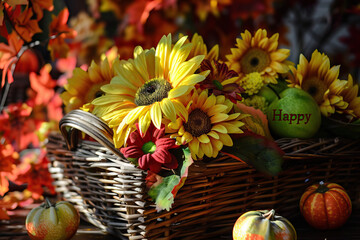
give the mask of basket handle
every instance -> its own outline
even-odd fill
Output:
[[[113,139],[113,134],[111,129],[99,118],[91,113],[76,109],[68,113],[60,120],[59,125],[60,130],[66,142],[67,146],[69,150],[75,150],[77,146],[80,132],[83,132],[91,137],[101,144],[106,147],[119,157],[124,158],[121,152],[114,146]]]

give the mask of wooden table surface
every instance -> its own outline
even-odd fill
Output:
[[[298,240],[360,240],[360,209],[358,209],[353,211],[352,215],[344,226],[339,229],[335,230],[320,231],[312,228],[304,221],[302,217],[297,217],[290,220],[296,229],[298,236]],[[0,240],[29,240],[25,227],[25,219],[30,209],[38,205],[31,205],[26,208],[15,210],[10,220],[6,221],[4,220],[0,221]],[[72,240],[106,240],[117,239],[114,236],[104,233],[97,228],[83,221],[81,221],[78,231]],[[221,237],[220,239],[232,239],[230,232],[229,235]]]

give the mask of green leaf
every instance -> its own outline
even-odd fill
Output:
[[[169,211],[174,201],[174,196],[172,193],[172,191],[176,185],[180,182],[180,177],[177,175],[170,175],[170,176],[163,178],[161,183],[155,187],[150,188],[149,192],[148,193],[151,198],[155,201],[157,210],[161,210],[165,209]]]
[[[234,136],[233,143],[234,143],[232,147],[223,147],[222,153],[244,162],[252,166],[257,170],[269,176],[277,176],[282,170],[283,157],[284,153],[277,145],[273,140],[268,139],[264,137],[250,132],[246,132],[246,133],[238,135],[236,139]]]
[[[349,123],[343,122],[339,120],[331,118],[323,117],[322,120],[322,124],[324,129],[329,132],[333,135],[338,137],[342,137],[352,139],[360,139],[360,119],[358,119],[353,122]]]
[[[159,211],[165,209],[169,211],[174,201],[176,195],[179,190],[184,184],[188,174],[188,169],[193,162],[190,152],[189,148],[182,148],[178,149],[174,149],[173,153],[179,161],[179,167],[173,171],[169,171],[168,176],[164,177],[159,177],[158,182],[153,185],[148,192],[148,194],[156,204],[156,209]]]

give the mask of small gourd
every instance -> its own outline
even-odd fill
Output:
[[[265,210],[249,211],[241,215],[237,220],[233,228],[233,239],[236,240],[252,239],[273,240],[297,240],[297,234],[295,229],[291,223],[285,218],[277,215],[275,215],[275,210],[271,210]]]

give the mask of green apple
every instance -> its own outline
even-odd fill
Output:
[[[267,86],[263,86],[259,91],[258,95],[264,97],[267,103],[271,104],[273,100],[277,99],[277,96],[274,91]]]
[[[268,108],[267,113],[270,131],[277,137],[306,138],[310,138],[314,136],[320,128],[321,122],[321,113],[319,107],[310,94],[303,90],[296,88],[287,88],[279,94],[280,99],[278,98],[273,101]]]
[[[271,104],[273,100],[275,100],[277,97],[277,93],[281,92],[287,88],[287,83],[284,81],[279,80],[277,84],[271,84],[271,83],[262,87],[259,91],[258,95],[264,97],[267,103]],[[275,92],[276,90],[276,94]]]

